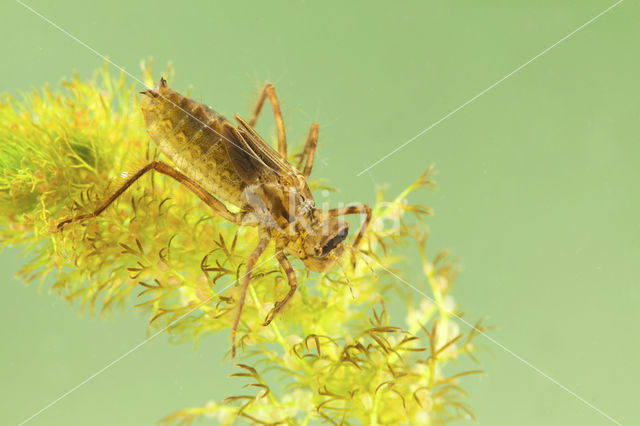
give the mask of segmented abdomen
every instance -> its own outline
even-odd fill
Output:
[[[152,91],[146,91],[147,97],[141,106],[149,134],[164,154],[184,173],[214,195],[237,206],[242,206],[241,196],[244,186],[229,160],[222,139],[230,139],[233,135],[224,135],[224,117],[205,105],[194,101],[168,88],[162,81],[159,86]]]

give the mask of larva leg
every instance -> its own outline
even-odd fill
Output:
[[[250,282],[253,269],[257,261],[266,248],[270,240],[270,236],[268,232],[260,229],[260,239],[258,244],[252,252],[247,260],[247,266],[246,273],[243,278],[243,282],[239,299],[237,305],[238,305],[231,332],[232,348],[232,359],[235,359],[236,349],[236,335],[246,297],[247,290]]]
[[[274,86],[269,83],[267,83],[262,91],[255,108],[254,109],[253,115],[249,123],[252,128],[255,127],[256,122],[266,99],[268,98],[272,106],[275,118],[278,138],[278,150],[281,156],[286,160],[287,158],[287,148],[284,122],[279,103]]]
[[[153,161],[139,170],[128,179],[107,199],[93,212],[60,221],[57,226],[60,231],[65,225],[96,217],[100,214],[132,185],[137,180],[150,170],[155,170],[174,179],[186,187],[195,194],[209,206],[219,215],[225,219],[235,223],[240,223],[240,218],[235,214],[229,211],[224,204],[213,196],[198,184],[182,173],[163,162],[157,161]]]
[[[286,296],[280,301],[276,302],[272,310],[267,316],[265,320],[264,325],[269,325],[276,315],[280,312],[295,293],[297,286],[297,280],[295,272],[291,264],[285,255],[281,252],[276,253],[276,257],[283,268],[287,277],[290,289]]]
[[[313,123],[310,130],[306,144],[303,151],[300,155],[298,165],[298,169],[302,171],[303,161],[304,165],[303,176],[307,179],[309,178],[314,161],[318,138],[319,129],[319,125],[317,123]]]

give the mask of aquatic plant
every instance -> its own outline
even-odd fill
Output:
[[[130,305],[149,313],[149,333],[167,333],[173,342],[192,341],[230,329],[246,258],[257,243],[257,229],[235,226],[214,215],[191,193],[160,174],[148,173],[97,218],[57,231],[58,219],[89,212],[128,175],[158,156],[145,131],[134,85],[127,85],[122,74],[113,79],[106,66],[85,83],[77,76],[55,91],[49,87],[23,95],[22,100],[5,94],[0,99],[0,244],[21,247],[30,255],[20,274],[27,282],[51,280],[50,290],[80,309],[103,314]],[[233,376],[246,382],[246,392],[168,415],[164,422],[186,424],[200,417],[212,417],[222,424],[246,421],[261,424],[305,424],[322,421],[334,424],[436,424],[473,416],[459,381],[478,370],[460,371],[456,361],[463,353],[475,359],[474,337],[485,328],[479,323],[469,331],[459,330],[458,310],[450,291],[458,270],[445,251],[429,257],[425,249],[426,227],[422,217],[431,213],[426,206],[408,204],[407,198],[415,189],[433,186],[428,171],[399,196],[389,199],[381,188],[373,212],[374,219],[359,252],[347,253],[343,266],[321,274],[309,273],[297,263],[298,293],[268,327],[262,325],[264,317],[287,290],[287,281],[270,248],[261,258],[251,284],[239,331],[239,364],[222,360]],[[398,271],[406,261],[410,241],[417,243],[424,274],[418,294],[407,289]],[[391,319],[390,304],[398,305],[405,318]],[[151,71],[143,64],[145,79],[151,84]],[[311,181],[311,189],[323,188],[319,181]]]

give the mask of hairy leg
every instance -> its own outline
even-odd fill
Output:
[[[276,123],[278,139],[278,150],[281,156],[286,160],[287,158],[287,148],[284,122],[279,103],[274,86],[269,83],[267,83],[262,91],[255,108],[254,109],[253,115],[249,123],[250,127],[254,127],[266,99],[268,98],[272,106]]]
[[[236,335],[246,297],[247,290],[250,282],[253,269],[257,261],[266,248],[270,240],[270,236],[268,231],[260,229],[260,239],[258,244],[252,252],[247,260],[247,271],[243,278],[243,282],[240,295],[238,302],[238,305],[231,332],[232,348],[232,359],[235,359],[236,349]]]
[[[238,224],[241,221],[237,215],[229,211],[224,204],[187,176],[163,162],[157,161],[153,161],[139,170],[122,184],[118,189],[95,210],[93,212],[60,221],[57,226],[60,231],[65,225],[96,217],[100,214],[132,185],[137,180],[150,170],[155,170],[172,178],[185,186],[202,200],[218,214],[225,219]]]
[[[303,176],[307,179],[309,178],[315,157],[315,154],[317,145],[319,129],[319,125],[317,123],[313,123],[311,126],[307,141],[303,151],[300,155],[298,165],[298,169],[302,171],[303,161],[304,165]]]
[[[283,252],[279,251],[276,255],[276,257],[283,268],[287,277],[290,289],[286,296],[280,301],[276,302],[272,310],[267,316],[265,320],[264,325],[269,325],[276,315],[278,314],[291,298],[294,295],[297,288],[297,280],[295,272],[291,264]]]

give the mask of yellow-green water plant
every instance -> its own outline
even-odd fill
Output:
[[[5,93],[0,99],[0,238],[2,245],[23,247],[29,258],[19,274],[28,282],[52,282],[49,289],[81,310],[105,313],[117,306],[133,306],[149,314],[149,332],[165,331],[173,342],[196,341],[212,332],[229,332],[246,259],[257,242],[257,229],[233,225],[212,214],[193,194],[161,175],[151,173],[141,179],[99,217],[58,231],[56,227],[59,218],[89,212],[129,174],[158,155],[144,128],[134,85],[126,84],[122,74],[114,78],[105,67],[84,83],[77,75],[55,90],[47,86],[17,99]],[[241,351],[236,365],[223,352],[213,354],[229,372],[247,385],[244,392],[165,416],[165,423],[188,423],[198,418],[215,418],[217,423],[304,424],[323,422],[334,424],[437,424],[460,418],[473,417],[459,382],[474,371],[461,371],[457,359],[465,353],[475,360],[473,339],[482,326],[461,332],[455,314],[459,311],[450,293],[457,269],[443,252],[429,258],[425,249],[426,225],[420,218],[431,213],[427,207],[406,202],[414,189],[432,186],[427,172],[399,196],[389,200],[381,189],[373,212],[373,221],[359,253],[352,253],[356,261],[322,274],[309,273],[297,262],[299,289],[287,308],[268,326],[262,326],[264,317],[287,290],[287,280],[271,250],[264,253],[252,280],[239,331]],[[428,297],[408,291],[395,275],[406,263],[412,240],[417,244],[424,272],[423,282],[415,282]],[[391,318],[386,306],[402,306],[403,318]],[[151,71],[143,65],[144,76],[151,85]],[[320,188],[320,182],[310,182],[312,190]]]

